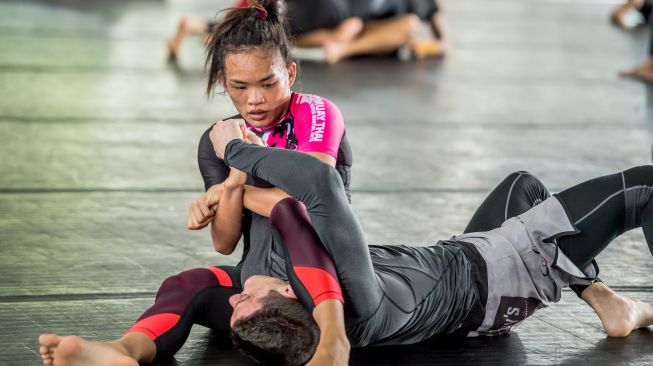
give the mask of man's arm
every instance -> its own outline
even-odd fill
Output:
[[[244,207],[257,214],[265,217],[269,217],[273,207],[280,201],[290,196],[281,189],[276,187],[272,188],[260,188],[246,185],[244,188],[244,194],[243,203]],[[316,152],[310,152],[306,154],[313,156],[335,168],[336,161],[337,160],[328,154]]]

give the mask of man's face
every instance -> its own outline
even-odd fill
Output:
[[[225,58],[225,74],[222,82],[225,89],[239,113],[252,126],[261,128],[269,126],[278,121],[286,111],[290,102],[291,93],[290,88],[294,82],[296,75],[296,64],[292,63],[286,66],[277,49],[258,48],[248,51],[228,54]]]
[[[241,293],[234,295],[229,298],[229,302],[233,309],[230,324],[232,327],[237,320],[244,318],[252,314],[263,307],[260,300],[267,295],[271,291],[279,292],[283,296],[292,298],[296,298],[288,283],[282,280],[272,277],[259,275],[255,275],[247,279],[244,285]]]

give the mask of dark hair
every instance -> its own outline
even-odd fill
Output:
[[[261,299],[262,309],[236,322],[231,329],[232,340],[235,346],[254,359],[265,364],[280,365],[302,365],[309,361],[316,349],[319,339],[319,328],[307,310],[296,300],[287,298],[276,292],[270,290],[270,293]]]
[[[229,53],[241,52],[259,48],[276,49],[283,60],[288,64],[295,61],[291,51],[291,42],[285,14],[285,9],[279,0],[249,0],[249,8],[233,8],[225,10],[225,17],[213,30],[207,43],[205,69],[208,68],[208,76],[207,95],[211,95],[211,91],[224,75],[225,68],[224,60]],[[261,5],[265,12],[260,12]]]

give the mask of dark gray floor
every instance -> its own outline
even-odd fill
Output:
[[[228,1],[3,1],[0,5],[0,277],[0,365],[38,365],[36,336],[42,332],[75,333],[93,339],[117,338],[149,304],[162,278],[184,269],[215,264],[234,264],[238,258],[213,254],[207,233],[184,230],[186,205],[203,190],[195,162],[196,141],[210,123],[233,112],[226,98],[218,95],[210,104],[203,96],[202,49],[194,40],[183,46],[179,68],[166,65],[163,41],[182,14],[209,15]],[[644,60],[647,30],[627,32],[611,27],[607,21],[609,2],[585,0],[443,0],[452,30],[454,51],[445,59],[406,64],[392,59],[361,59],[330,67],[305,63],[297,89],[326,96],[342,109],[355,153],[353,203],[372,244],[431,243],[461,231],[484,195],[510,171],[528,169],[556,191],[591,177],[650,162],[653,131],[653,88],[617,78],[616,71]],[[596,316],[568,291],[561,304],[539,312],[512,336],[474,340],[435,340],[427,344],[402,348],[363,349],[352,352],[352,365],[381,364],[649,364],[653,363],[653,330],[638,331],[626,339],[607,339]],[[653,303],[653,263],[639,231],[621,237],[599,258],[605,282],[622,292]],[[176,358],[177,365],[250,364],[199,326]]]

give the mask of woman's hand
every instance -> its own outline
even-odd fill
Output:
[[[244,140],[247,134],[247,130],[245,122],[243,119],[234,119],[230,120],[218,121],[214,126],[209,134],[209,137],[213,145],[215,153],[220,159],[224,159],[224,155],[226,147],[230,141],[237,139]]]
[[[202,229],[208,225],[213,219],[215,214],[215,208],[208,204],[206,194],[204,194],[192,201],[188,209],[188,217],[187,228],[191,230],[198,230]]]
[[[219,203],[221,197],[224,190],[224,183],[221,183],[214,185],[209,188],[204,196],[205,198],[206,205],[215,210],[216,205]]]
[[[246,136],[244,141],[249,144],[253,144],[265,147],[267,146],[263,140],[256,134],[250,130],[246,130]]]
[[[191,230],[200,230],[207,226],[213,219],[217,210],[217,205],[219,202],[225,185],[221,183],[211,186],[207,191],[207,192],[196,199],[189,205],[189,210],[187,228]]]

